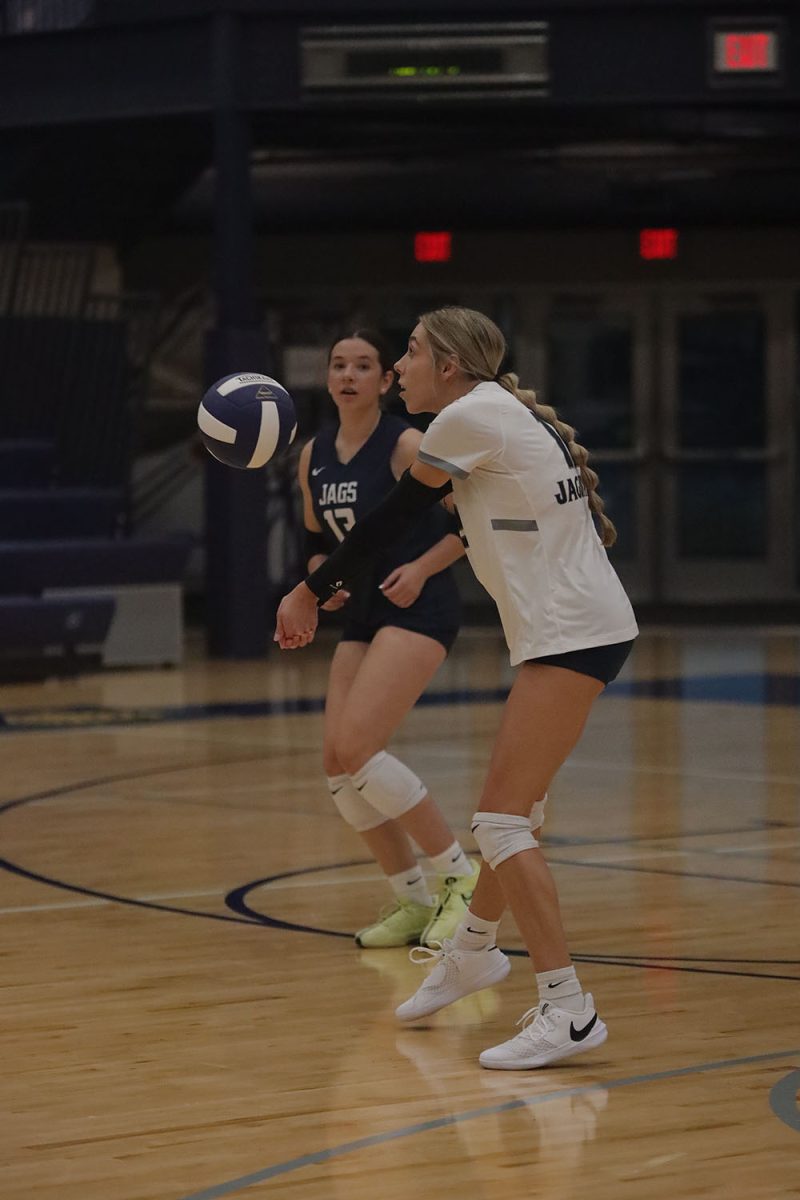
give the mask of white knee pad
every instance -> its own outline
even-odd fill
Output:
[[[406,766],[396,758],[383,750],[375,755],[356,773],[351,776],[352,781],[363,799],[386,818],[396,819],[417,805],[427,795],[427,790],[419,778]]]
[[[538,848],[538,843],[532,832],[530,818],[507,813],[487,812],[479,812],[473,815],[471,828],[480,849],[484,861],[493,869],[511,857],[525,850]]]
[[[540,829],[544,821],[544,811],[549,795],[545,793],[544,797],[533,805],[530,816],[530,823],[533,830]]]
[[[386,818],[375,810],[361,795],[355,787],[348,775],[343,774],[327,778],[327,784],[334,802],[344,820],[356,831],[362,833],[374,828],[385,822]]]

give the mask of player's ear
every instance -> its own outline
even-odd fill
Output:
[[[454,355],[450,355],[442,364],[440,368],[442,375],[446,380],[450,380],[459,369],[459,365]]]
[[[390,369],[384,372],[380,388],[380,394],[385,395],[390,389],[393,383],[394,383],[395,375],[394,371]]]

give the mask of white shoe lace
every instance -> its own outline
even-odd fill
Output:
[[[445,939],[443,943],[434,942],[431,947],[425,946],[414,946],[409,953],[409,960],[417,965],[426,965],[431,968],[427,977],[420,986],[420,989],[432,987],[436,988],[445,983],[451,970],[457,972],[457,968],[451,956],[453,947],[450,939]]]
[[[522,1027],[521,1034],[516,1036],[525,1036],[530,1039],[536,1039],[538,1035],[544,1037],[555,1029],[555,1022],[548,1016],[549,1002],[535,1006],[526,1011],[521,1018],[517,1021],[517,1025]]]
[[[432,967],[437,963],[442,960],[452,947],[452,944],[447,938],[444,943],[433,941],[430,946],[414,946],[409,953],[409,960],[416,965],[426,965]]]

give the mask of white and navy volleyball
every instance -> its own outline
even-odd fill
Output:
[[[293,441],[297,428],[294,404],[291,396],[282,385],[267,375],[255,373],[243,373],[224,377],[217,381],[204,395],[198,410],[198,425],[204,445],[214,457],[226,465],[238,468],[260,468]]]

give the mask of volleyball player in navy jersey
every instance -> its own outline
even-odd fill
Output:
[[[554,881],[534,835],[542,825],[548,785],[579,739],[595,699],[622,668],[638,631],[632,608],[605,552],[617,536],[597,491],[598,480],[573,429],[500,367],[507,349],[502,333],[486,316],[467,308],[446,308],[422,315],[396,368],[407,411],[436,413],[423,438],[415,461],[390,494],[315,572],[285,597],[278,609],[276,639],[285,650],[303,647],[315,636],[318,602],[334,592],[407,525],[452,490],[468,542],[468,555],[476,574],[496,602],[513,666],[520,666],[506,703],[472,830],[484,858],[477,888],[456,935],[431,954],[433,969],[415,994],[396,1010],[400,1021],[423,1017],[508,975],[510,963],[495,943],[498,924],[506,905],[511,909],[535,969],[540,1003],[523,1014],[521,1033],[479,1055],[482,1067],[509,1070],[536,1068],[601,1045],[608,1034],[590,993],[584,993],[569,955]]]
[[[459,629],[459,597],[449,566],[464,554],[462,544],[445,510],[440,507],[416,521],[402,538],[381,552],[348,593],[341,590],[324,608],[343,608],[344,628],[331,665],[325,708],[323,759],[329,790],[343,818],[359,833],[388,878],[395,897],[374,923],[356,933],[356,941],[365,948],[439,942],[453,934],[467,907],[477,880],[477,865],[466,856],[422,781],[403,763],[385,750],[387,743],[446,657]],[[394,381],[391,356],[380,333],[360,329],[332,345],[326,386],[338,410],[338,422],[327,425],[302,448],[298,473],[303,498],[308,570],[318,567],[364,514],[382,500],[416,457],[422,435],[399,417],[382,412],[380,403]],[[409,838],[420,846],[440,879],[432,897]],[[387,790],[374,776],[390,773],[393,785]]]

